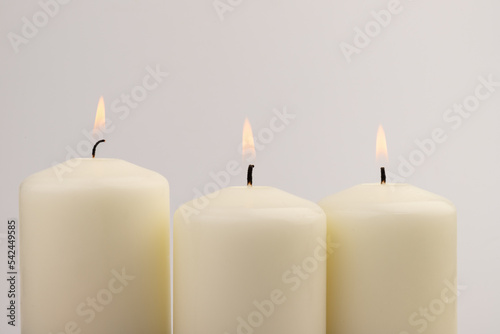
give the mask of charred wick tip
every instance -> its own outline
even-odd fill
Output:
[[[250,164],[248,168],[247,175],[247,186],[252,186],[253,184],[253,171],[254,165]]]
[[[92,153],[92,158],[95,158],[96,150],[97,146],[101,143],[105,142],[105,140],[103,139],[101,140],[100,140],[97,142],[96,143],[93,148]]]
[[[386,184],[386,176],[385,167],[381,167],[380,169],[381,173],[381,184]]]

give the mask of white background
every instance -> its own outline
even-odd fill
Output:
[[[500,82],[500,2],[492,0],[401,0],[402,11],[348,63],[338,44],[353,43],[355,27],[363,28],[373,19],[370,12],[387,8],[387,0],[304,1],[243,0],[221,19],[210,0],[180,1],[121,1],[74,0],[64,6],[16,53],[8,38],[9,33],[21,34],[24,17],[31,18],[41,9],[37,1],[0,1],[0,121],[1,234],[5,231],[7,219],[18,216],[18,186],[26,176],[66,159],[68,146],[74,148],[85,138],[81,131],[92,129],[98,98],[103,95],[116,130],[106,136],[107,142],[99,148],[98,156],[121,158],[164,174],[171,183],[172,209],[189,200],[211,180],[209,173],[223,171],[228,160],[242,161],[238,151],[244,117],[248,116],[257,134],[270,124],[276,108],[294,114],[296,118],[257,153],[254,181],[256,185],[272,185],[313,201],[361,182],[378,182],[378,167],[374,158],[375,134],[380,122],[387,132],[390,160],[388,168],[396,174],[401,160],[417,156],[415,140],[428,139],[434,129],[441,128],[447,137],[405,181],[452,199],[459,211],[459,283],[468,287],[459,298],[459,333],[495,334],[499,332],[500,294],[500,224],[498,216],[499,190],[500,86],[456,130],[442,118],[446,110],[473,93],[480,77],[491,75]],[[141,84],[147,68],[158,66],[170,75],[123,120],[110,109],[111,102]],[[6,326],[5,310],[0,312],[0,334],[19,333]],[[6,283],[0,273],[0,309],[4,310]],[[6,253],[2,239],[0,269],[5,273]],[[244,185],[245,173],[231,180],[232,185]]]

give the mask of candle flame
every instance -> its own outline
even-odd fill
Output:
[[[376,156],[377,162],[384,163],[388,162],[388,152],[387,147],[386,136],[383,128],[382,125],[379,125],[377,133],[376,146]]]
[[[251,126],[249,121],[246,117],[243,128],[242,143],[242,156],[243,160],[247,160],[249,161],[255,159],[256,155],[254,140],[254,139]]]
[[[94,127],[93,132],[95,134],[100,131],[100,130],[105,129],[105,106],[104,101],[102,96],[101,96],[98,103],[96,114]]]

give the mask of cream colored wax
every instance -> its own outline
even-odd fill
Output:
[[[341,245],[328,263],[328,315],[327,334],[411,334],[415,333],[438,334],[456,334],[456,211],[451,202],[439,196],[407,184],[365,184],[359,185],[323,199],[319,204],[327,214],[328,234]]]
[[[66,172],[60,180],[52,168],[30,176],[23,183],[20,190],[20,229],[22,334],[61,334],[170,334],[169,261],[169,188],[166,179],[156,173],[120,160],[108,159],[77,159],[56,167]],[[70,171],[66,171],[69,166],[76,166]]]
[[[330,250],[326,240],[326,224],[324,212],[315,204],[271,187],[232,187],[185,204],[174,215],[174,333],[179,334],[286,334],[324,334],[326,329],[326,260]]]

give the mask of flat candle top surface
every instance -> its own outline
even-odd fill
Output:
[[[432,212],[446,214],[456,212],[454,205],[450,201],[445,198],[414,186],[407,184],[361,184],[327,197],[320,201],[319,205],[326,210],[333,210],[341,212],[368,211],[375,211],[399,213],[426,212]]]
[[[324,218],[324,213],[318,205],[314,203],[273,187],[264,187],[258,186],[248,187],[229,187],[189,202],[180,207],[176,214],[180,220],[184,212],[196,212],[196,214],[190,215],[191,219],[197,220],[201,217],[206,220],[210,217],[217,220],[222,218],[233,219],[238,216],[238,220],[250,220],[258,218],[283,219],[302,219],[305,217]]]
[[[21,191],[34,190],[64,190],[78,188],[100,188],[113,187],[117,188],[136,187],[144,188],[153,187],[168,187],[168,182],[164,177],[157,173],[122,160],[116,159],[73,159],[34,174],[25,179],[21,186]]]
[[[235,209],[252,207],[253,208],[280,208],[299,207],[308,208],[314,210],[318,208],[316,204],[312,202],[273,187],[257,186],[245,186],[241,187],[230,187],[222,189],[219,191],[206,195],[210,200],[207,208],[214,209]]]

